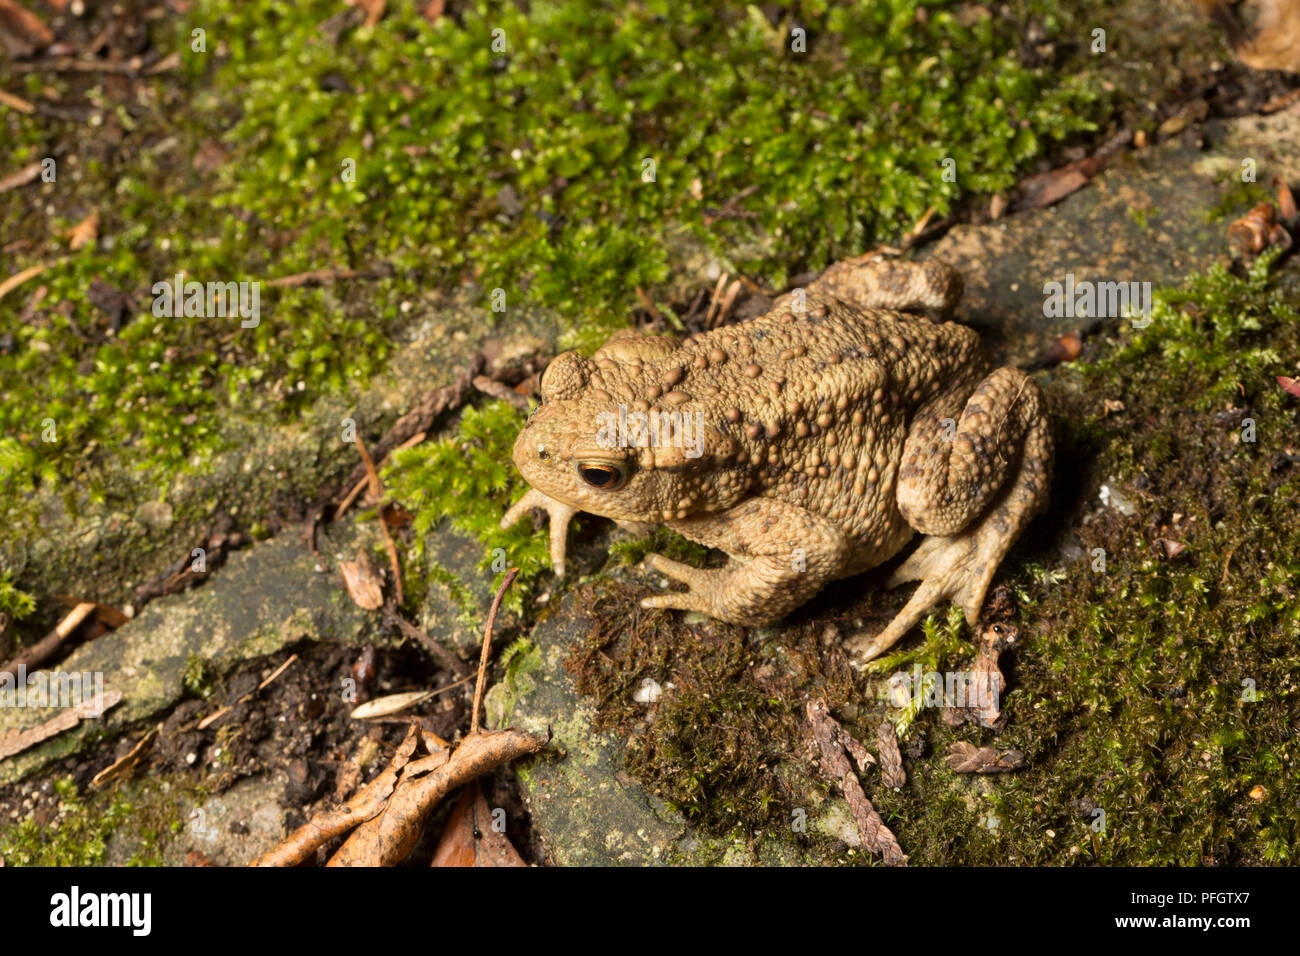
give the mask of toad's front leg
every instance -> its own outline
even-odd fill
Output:
[[[696,542],[725,551],[740,563],[724,569],[698,569],[653,553],[645,559],[654,569],[688,586],[688,591],[667,593],[642,599],[642,607],[692,610],[736,624],[752,626],[775,622],[813,596],[825,583],[840,575],[852,552],[849,540],[834,526],[820,515],[776,499],[754,498],[725,513],[669,522],[669,527]]]

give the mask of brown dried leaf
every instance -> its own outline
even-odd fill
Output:
[[[950,747],[948,762],[951,769],[958,773],[981,773],[986,774],[1004,772],[1020,768],[1024,763],[1024,754],[1017,750],[999,751],[991,747],[977,747],[973,744],[965,741],[956,741]]]
[[[427,699],[433,695],[434,691],[419,691],[394,694],[374,699],[361,704],[353,710],[350,716],[353,720],[367,719],[391,715],[406,709]]]
[[[376,610],[383,606],[382,583],[370,560],[367,550],[363,547],[358,550],[356,562],[341,561],[339,565],[347,591],[357,605],[368,610]]]
[[[70,250],[76,251],[97,240],[100,219],[98,211],[92,211],[89,215],[65,233],[70,239],[69,246]]]
[[[481,732],[467,737],[443,765],[414,781],[403,778],[382,812],[359,826],[329,861],[328,866],[378,866],[395,865],[407,856],[417,841],[427,814],[450,792],[507,762],[543,749],[549,741],[549,736],[511,729],[497,732]]]
[[[1021,210],[1042,208],[1052,205],[1086,185],[1090,177],[1081,170],[1071,166],[1067,166],[1030,177],[1021,184],[1021,197],[1016,207]]]
[[[882,782],[887,788],[902,788],[906,783],[906,776],[897,740],[897,735],[894,725],[888,720],[883,720],[878,729],[877,737],[882,775]]]
[[[1243,256],[1252,257],[1264,251],[1270,244],[1270,238],[1278,225],[1276,209],[1271,202],[1265,201],[1255,206],[1244,216],[1229,225],[1227,234],[1229,243]]]
[[[296,866],[309,858],[325,843],[370,819],[384,809],[386,802],[396,786],[399,774],[413,754],[419,740],[419,724],[413,722],[389,764],[382,772],[343,806],[335,810],[319,812],[278,846],[250,862],[249,866]]]
[[[882,855],[887,864],[906,866],[907,857],[866,796],[845,755],[840,743],[841,727],[831,716],[824,700],[817,699],[808,702],[806,712],[814,741],[820,753],[823,771],[840,786],[857,824],[865,846],[869,851]]]
[[[0,0],[0,42],[12,58],[19,59],[29,57],[51,45],[55,41],[55,36],[48,26],[35,14],[13,0]]]
[[[491,810],[483,796],[479,786],[476,782],[467,786],[448,820],[430,865],[436,867],[522,867],[527,865],[504,834],[494,829]]]

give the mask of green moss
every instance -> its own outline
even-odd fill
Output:
[[[18,621],[30,615],[35,609],[35,600],[31,595],[15,587],[12,581],[12,572],[8,570],[0,571],[0,621]],[[0,625],[2,631],[4,625]]]
[[[132,845],[137,847],[128,865],[162,865],[157,843],[160,833],[152,814],[121,795],[101,796],[87,801],[69,777],[55,782],[55,790],[61,801],[53,822],[40,824],[32,817],[0,830],[0,854],[9,866],[101,866],[107,862],[108,841],[121,831],[126,830],[133,834]]]
[[[547,535],[535,533],[529,522],[523,521],[505,530],[498,528],[503,513],[526,487],[513,465],[510,451],[526,417],[506,401],[466,409],[453,435],[441,441],[429,442],[396,454],[384,471],[386,486],[415,516],[416,543],[413,557],[425,574],[435,574],[449,585],[456,581],[425,552],[425,537],[444,520],[484,544],[478,567],[499,575],[512,566],[521,570],[504,600],[505,606],[519,614],[539,577],[550,568]],[[466,611],[478,616],[480,610],[464,591]]]
[[[206,699],[213,694],[220,679],[220,671],[211,661],[197,654],[192,654],[187,660],[185,669],[182,676],[182,686],[187,694],[198,699]]]
[[[564,666],[573,673],[579,692],[593,696],[596,730],[612,730],[626,739],[626,766],[646,787],[709,832],[785,824],[793,808],[808,805],[810,783],[796,770],[801,767],[803,700],[810,695],[824,695],[835,705],[847,699],[854,682],[846,657],[837,652],[823,657],[816,628],[806,627],[761,641],[748,640],[743,629],[715,622],[681,625],[668,613],[643,611],[623,586],[598,585],[582,594],[583,612],[593,623],[588,635],[569,653]],[[659,684],[662,696],[651,708],[633,698],[647,679]]]
[[[639,286],[656,293],[701,244],[771,284],[898,234],[932,205],[941,216],[964,197],[1004,189],[1054,140],[1092,130],[1108,108],[1098,79],[1024,65],[1002,39],[1004,24],[953,5],[898,0],[852,7],[813,3],[800,11],[808,52],[791,51],[792,20],[770,21],[756,9],[685,8],[662,0],[640,4],[549,2],[463,5],[429,25],[414,4],[391,5],[381,25],[344,30],[335,42],[318,25],[340,12],[337,3],[207,0],[183,16],[150,22],[153,46],[181,52],[180,73],[148,80],[127,110],[93,86],[85,93],[121,124],[61,168],[58,182],[27,186],[0,210],[0,232],[29,240],[14,257],[14,270],[42,262],[47,293],[33,320],[16,321],[36,281],[0,302],[16,340],[0,357],[0,516],[35,526],[33,489],[57,488],[73,511],[121,494],[121,471],[153,493],[224,446],[231,420],[290,421],[320,395],[355,392],[382,366],[403,324],[403,302],[474,276],[489,320],[492,289],[504,290],[508,310],[540,302],[574,316],[573,341],[590,342],[625,320]],[[308,269],[352,267],[379,277],[312,288],[262,288],[262,322],[251,330],[232,320],[156,319],[149,309],[152,285],[180,272],[200,281],[262,281]],[[45,115],[5,110],[1,118],[16,166],[59,153],[83,128]],[[117,331],[86,294],[96,279],[134,296]],[[92,209],[101,213],[100,241],[71,254],[61,233]],[[46,77],[8,75],[0,78],[36,97]],[[737,217],[716,219],[716,210],[753,186]],[[190,50],[192,27],[209,29],[208,53]],[[217,146],[228,152],[214,171],[193,168]],[[81,92],[89,77],[54,79],[65,95]],[[956,181],[943,177],[942,159],[957,160]],[[642,179],[645,158],[656,162],[654,181]],[[41,440],[48,419],[56,440]]]

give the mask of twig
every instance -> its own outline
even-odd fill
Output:
[[[377,514],[379,525],[390,560],[394,581],[396,604],[400,606],[404,600],[402,579],[400,565],[396,549],[389,530],[382,500],[383,489],[374,462],[359,435],[355,443],[365,468],[372,496],[377,501]]]
[[[0,104],[8,106],[23,113],[30,114],[35,112],[35,106],[26,100],[2,90],[0,90]]]
[[[640,286],[636,286],[635,291],[643,306],[647,309],[654,320],[662,322],[665,318],[648,295]]]
[[[425,393],[413,409],[399,419],[370,450],[375,460],[381,460],[395,447],[406,441],[418,432],[429,432],[438,416],[448,410],[459,406],[465,402],[472,388],[472,379],[480,373],[485,361],[482,353],[476,354],[451,384]],[[364,465],[358,465],[343,485],[350,488],[365,475]]]
[[[0,299],[26,281],[46,271],[48,265],[42,264],[21,271],[0,283]]]
[[[62,643],[96,608],[95,602],[84,602],[79,604],[50,632],[38,642],[23,651],[9,663],[0,668],[0,675],[6,672],[12,675],[17,673],[19,668],[29,671],[54,654]]]
[[[489,656],[496,617],[505,592],[520,570],[517,566],[507,571],[494,597],[486,623],[472,710],[470,735],[479,734],[479,720],[480,708],[485,682],[487,664]]]
[[[485,375],[475,376],[472,382],[475,389],[491,397],[508,402],[520,410],[527,411],[529,404],[527,397],[517,392],[509,386]]]
[[[138,75],[153,69],[165,61],[160,60],[146,68],[142,58],[137,56],[126,61],[92,60],[79,59],[72,57],[59,57],[27,62],[10,62],[9,67],[14,73],[51,72],[76,72]]]
[[[340,518],[354,502],[370,481],[367,473],[353,485],[352,489],[339,505],[334,513],[334,520]],[[421,431],[398,446],[394,451],[401,451],[419,444],[427,437],[427,432]],[[384,461],[387,453],[376,456],[376,463]]]
[[[288,667],[298,659],[296,652],[288,658],[271,674],[260,683],[255,690],[248,692],[237,699],[234,705],[224,706],[201,720],[197,725],[197,730],[204,730],[221,717],[230,712],[237,706],[260,692],[281,676]]]
[[[293,288],[311,285],[319,285],[329,281],[342,280],[380,278],[384,277],[385,271],[376,269],[364,270],[324,268],[271,279],[267,284],[272,287],[288,287]]]

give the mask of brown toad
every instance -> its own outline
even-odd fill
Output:
[[[1053,448],[1040,390],[1027,374],[1008,366],[990,372],[976,333],[967,327],[926,317],[922,311],[945,315],[961,295],[960,275],[944,264],[854,260],[834,266],[808,288],[784,295],[764,317],[679,340],[669,337],[620,332],[589,358],[570,351],[553,359],[541,380],[542,402],[516,440],[512,458],[532,488],[502,519],[505,527],[536,506],[550,514],[552,563],[562,577],[567,523],[580,510],[636,525],[661,523],[694,541],[727,552],[733,560],[725,569],[701,570],[654,554],[646,558],[654,568],[689,588],[643,599],[643,607],[690,609],[745,626],[776,621],[808,600],[829,581],[854,575],[892,559],[918,531],[925,537],[886,583],[922,582],[907,604],[881,633],[849,642],[863,662],[891,647],[935,604],[952,599],[974,625],[996,567],[1018,535],[1047,502]]]

